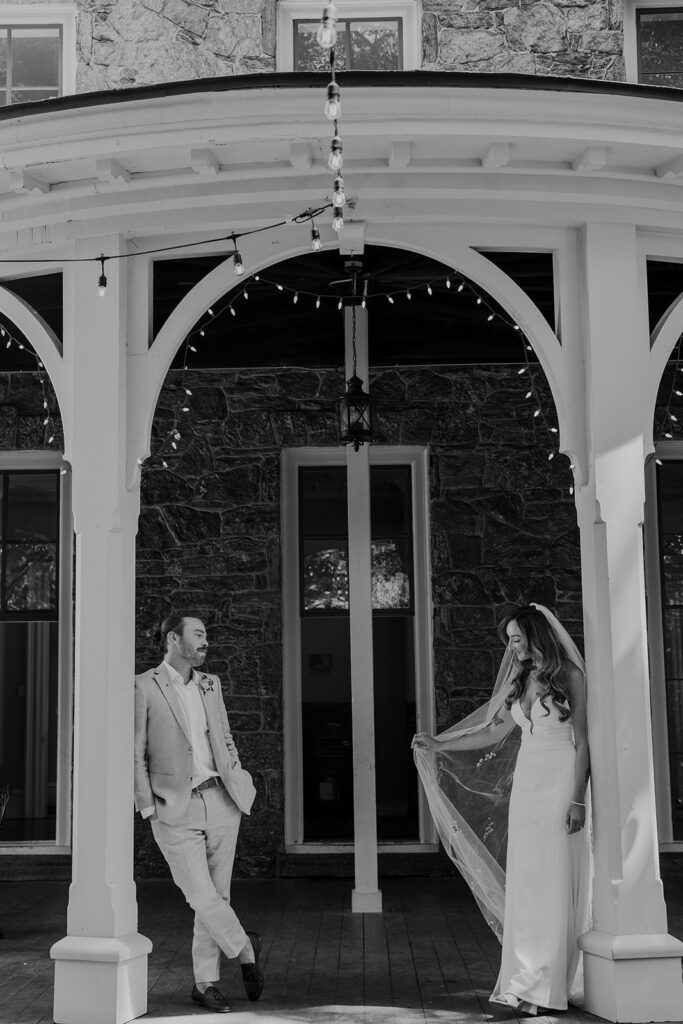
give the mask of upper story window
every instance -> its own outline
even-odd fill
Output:
[[[71,3],[39,3],[23,4],[1,3],[0,8],[0,105],[13,104],[52,98],[75,92],[75,5]]]
[[[337,21],[337,41],[335,47],[335,67],[339,70],[398,70],[402,68],[402,36],[403,24],[401,18],[391,18],[377,19],[360,18]],[[294,71],[312,71],[325,70],[329,65],[328,52],[321,49],[316,39],[319,21],[296,20],[294,24]]]
[[[20,103],[32,100],[53,98],[61,95],[62,67],[62,34],[60,25],[32,26],[0,26],[0,96],[4,104]]]
[[[683,87],[683,6],[676,8],[637,8],[636,13],[636,23],[638,48],[639,82],[674,87]]]
[[[393,71],[419,67],[419,27],[416,0],[335,0],[338,13],[335,65],[338,70],[370,70]],[[324,4],[319,0],[279,0],[278,9],[277,64],[279,71],[323,71],[329,67],[328,52],[321,49],[315,40]]]

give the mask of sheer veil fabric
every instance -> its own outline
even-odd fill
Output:
[[[413,746],[414,759],[440,839],[447,853],[469,886],[488,924],[502,944],[505,897],[505,878],[509,800],[514,770],[521,739],[521,731],[516,727],[505,701],[516,666],[515,656],[508,645],[503,656],[490,701],[442,734],[439,738],[472,735],[473,749],[442,751]],[[566,630],[550,610],[541,605],[533,604],[550,623],[568,659],[585,675],[585,667],[580,652]]]

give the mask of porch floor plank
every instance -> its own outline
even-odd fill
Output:
[[[456,879],[382,879],[383,914],[354,915],[351,911],[351,880],[338,878],[235,881],[232,899],[246,928],[262,932],[266,990],[257,1004],[246,999],[237,962],[224,962],[222,987],[233,1008],[231,1024],[501,1024],[521,1019],[513,1010],[487,1002],[498,971],[500,948],[463,883]],[[5,936],[0,942],[0,1024],[49,1024],[52,1020],[53,965],[49,957],[50,945],[64,934],[68,882],[0,882],[0,905]],[[191,1002],[192,977],[191,952],[192,913],[173,883],[165,881],[138,882],[140,929],[155,945],[149,961],[149,1007],[145,1022],[216,1022],[219,1018]],[[683,886],[680,874],[665,883],[672,933],[683,939]],[[567,1013],[536,1018],[538,1024],[597,1024],[597,1018],[571,1007]]]

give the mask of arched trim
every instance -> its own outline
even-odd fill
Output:
[[[61,352],[60,340],[35,309],[17,295],[0,285],[0,310],[26,337],[42,362],[50,379],[59,405],[65,440],[65,458],[66,454],[68,432],[65,414],[68,409],[68,389]]]
[[[683,331],[683,293],[674,300],[660,319],[651,335],[650,376],[646,392],[644,433],[646,453],[654,450],[653,428],[657,397],[662,378],[672,351]]]
[[[493,297],[519,326],[533,347],[549,383],[557,412],[562,450],[570,454],[575,461],[581,461],[582,447],[576,424],[570,414],[571,401],[567,400],[562,384],[567,360],[556,335],[536,306],[517,284],[483,255],[466,245],[452,240],[452,231],[439,239],[440,232],[431,231],[430,237],[434,244],[427,248],[393,235],[391,227],[367,237],[368,243],[404,249],[428,256],[462,273]],[[232,258],[228,257],[210,272],[179,302],[158,333],[148,353],[130,357],[136,367],[129,377],[136,390],[135,405],[138,416],[131,437],[134,457],[145,459],[150,451],[152,425],[161,389],[176,352],[187,334],[211,305],[217,302],[226,292],[226,282],[232,279]],[[277,260],[265,259],[250,265],[254,274],[308,251],[308,247],[300,244],[278,253]]]

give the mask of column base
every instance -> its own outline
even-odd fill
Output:
[[[639,1024],[646,1022],[679,1022],[683,1013],[683,982],[681,974],[681,957],[683,953],[683,944],[669,934],[616,935],[593,931],[582,936],[578,943],[583,951],[585,996],[583,1009],[609,1021]]]
[[[147,1012],[147,958],[152,949],[152,941],[137,933],[113,938],[68,936],[58,941],[51,949],[50,954],[55,963],[54,1008],[54,1024],[125,1024]]]
[[[363,891],[356,889],[352,889],[352,895],[351,908],[353,913],[382,913],[382,895],[381,890],[367,891]]]

